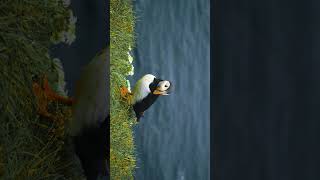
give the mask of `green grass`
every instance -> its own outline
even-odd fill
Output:
[[[49,56],[49,48],[54,44],[63,42],[70,44],[74,39],[74,25],[71,12],[61,0],[27,0],[23,1],[19,0],[0,0],[0,90],[1,94],[0,103],[0,179],[61,179],[65,178],[72,179],[79,179],[82,175],[79,169],[79,164],[74,164],[75,160],[74,156],[70,154],[68,139],[65,134],[63,124],[39,117],[37,113],[37,105],[32,90],[32,78],[34,75],[47,74],[51,85],[56,90],[60,90],[64,88],[63,80],[63,74],[56,60]],[[55,114],[62,122],[68,120],[70,116],[70,109],[61,104],[51,103],[49,111]]]
[[[111,179],[133,179],[133,175],[136,163],[134,150],[135,152],[132,128],[135,123],[135,119],[132,113],[132,107],[121,98],[120,93],[120,88],[127,86],[126,82],[126,78],[131,70],[131,65],[128,59],[128,55],[129,47],[133,47],[134,43],[134,18],[131,0],[111,0],[110,5],[110,59],[110,69],[111,74],[110,78],[111,88],[110,99],[111,111],[110,136],[111,136],[110,151],[110,169]]]

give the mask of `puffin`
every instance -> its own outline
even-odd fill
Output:
[[[151,74],[147,74],[140,78],[135,85],[132,93],[130,93],[127,89],[123,88],[121,89],[121,93],[122,97],[126,98],[132,106],[136,116],[138,123],[140,120],[142,116],[143,118],[145,112],[160,96],[165,96],[169,95],[172,91],[172,84],[171,82],[167,80],[163,80]]]
[[[67,127],[67,132],[73,141],[74,149],[75,153],[78,157],[87,180],[94,180],[101,179],[106,180],[110,178],[110,166],[109,162],[110,152],[110,137],[109,133],[110,129],[109,88],[110,81],[109,76],[109,45],[108,47],[99,52],[84,68],[77,83],[75,94],[73,98],[63,96],[54,91],[50,86],[46,75],[36,75],[32,78],[33,82],[32,88],[38,104],[37,113],[41,116],[49,119],[56,120],[56,116],[48,111],[48,104],[53,101],[62,103],[72,107],[72,118]]]
[[[74,143],[74,150],[80,161],[84,174],[88,180],[109,179],[110,175],[109,168],[109,151],[110,145],[109,132],[110,128],[109,91],[109,73],[109,46],[98,53],[84,68],[77,83],[75,92],[74,101],[72,105],[72,110],[73,118],[70,122],[68,131],[72,138]]]

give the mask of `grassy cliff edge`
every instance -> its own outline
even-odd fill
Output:
[[[16,0],[2,0],[0,4],[0,90],[1,94],[0,103],[0,179],[61,179],[65,178],[70,179],[80,179],[82,176],[79,164],[75,165],[75,157],[69,154],[69,148],[64,131],[64,122],[68,121],[70,114],[69,108],[62,104],[53,102],[49,104],[48,111],[55,116],[57,121],[52,121],[44,117],[40,117],[36,110],[38,106],[35,95],[32,90],[34,76],[47,75],[51,87],[62,95],[66,95],[64,91],[64,85],[63,70],[60,61],[50,56],[50,47],[56,44],[62,43],[71,44],[75,39],[75,26],[76,20],[69,6],[71,2],[60,0],[47,0],[43,1],[33,0],[24,1]]]
[[[132,128],[135,123],[135,120],[131,113],[131,107],[120,97],[120,88],[129,86],[126,79],[128,75],[132,74],[133,68],[131,64],[131,58],[128,54],[128,52],[134,43],[134,18],[131,0],[111,0],[110,5],[110,73],[111,90],[110,94],[111,98],[110,103],[111,120],[110,125],[110,135],[111,139],[110,148],[110,167],[111,179],[133,179],[133,175],[136,163],[135,164],[134,144]]]

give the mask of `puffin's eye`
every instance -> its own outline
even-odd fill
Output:
[[[168,87],[168,85],[165,85],[165,87]]]

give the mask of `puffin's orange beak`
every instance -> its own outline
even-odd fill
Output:
[[[170,95],[166,92],[168,91],[162,91],[157,88],[153,93],[155,95]]]

